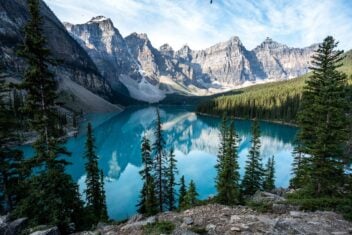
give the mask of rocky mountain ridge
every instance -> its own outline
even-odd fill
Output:
[[[90,112],[100,112],[118,110],[118,107],[110,103],[115,98],[110,86],[106,81],[88,54],[68,33],[63,25],[44,2],[40,0],[40,10],[43,17],[43,28],[44,34],[47,40],[47,47],[50,48],[51,56],[60,63],[53,69],[59,84],[61,96],[68,104],[69,108],[77,111]],[[23,39],[23,29],[29,17],[27,2],[26,0],[1,0],[0,5],[0,62],[6,70],[2,70],[2,77],[9,80],[20,80],[22,76],[26,63],[23,59],[17,56],[17,52],[19,45]]]
[[[103,16],[98,16],[85,23],[76,25],[65,23],[66,28],[71,34],[89,54],[98,67],[111,83],[113,88],[116,84],[126,87],[130,95],[136,99],[151,102],[156,102],[163,99],[167,94],[176,93],[187,95],[206,95],[215,93],[245,85],[273,80],[280,80],[293,78],[307,73],[311,58],[317,45],[304,48],[292,48],[276,42],[269,38],[253,50],[247,50],[238,37],[233,37],[228,41],[219,43],[204,50],[193,50],[187,45],[176,51],[167,43],[156,49],[152,44],[147,35],[134,33],[124,38],[114,26],[111,20]]]

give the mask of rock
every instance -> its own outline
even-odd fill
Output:
[[[148,224],[151,224],[156,222],[156,218],[155,216],[151,216],[144,220],[131,223],[128,223],[121,228],[123,230],[129,229],[132,228],[138,228],[144,226]]]
[[[15,235],[20,234],[20,233],[27,225],[28,219],[26,218],[20,218],[15,220],[11,222],[10,222],[5,230],[5,235]]]
[[[241,230],[241,228],[237,227],[231,227],[230,230],[233,231],[240,232]]]
[[[245,224],[241,224],[240,227],[242,230],[248,230],[249,228],[249,226]]]
[[[192,225],[194,221],[193,220],[191,217],[184,217],[183,219],[183,223],[187,225]]]
[[[346,232],[341,232],[337,231],[335,232],[331,232],[332,235],[347,235],[350,233]]]
[[[55,227],[50,228],[45,230],[39,231],[34,232],[29,235],[60,235],[60,231],[59,231],[58,227],[55,226]]]
[[[232,215],[230,219],[230,223],[233,223],[239,221],[241,218],[237,215]]]
[[[100,229],[101,229],[107,226],[107,224],[103,222],[98,222],[97,227],[95,228]]]
[[[137,215],[134,215],[131,217],[130,218],[128,221],[128,223],[131,223],[139,221],[143,219],[143,215],[139,214],[135,214]]]
[[[285,204],[280,204],[274,203],[272,206],[272,212],[276,214],[283,214],[287,212],[288,206]]]
[[[298,211],[290,211],[290,216],[292,216],[294,218],[300,218],[302,216],[302,212]]]
[[[216,229],[216,225],[212,224],[210,224],[206,225],[206,229],[205,227],[206,231],[212,231]]]
[[[251,200],[256,203],[273,203],[285,201],[286,199],[282,197],[275,194],[270,193],[266,192],[258,191],[252,196]]]

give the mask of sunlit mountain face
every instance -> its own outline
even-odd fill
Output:
[[[72,154],[70,160],[72,164],[66,169],[80,185],[80,190],[83,194],[85,186],[84,151],[86,136],[86,125],[88,121],[92,123],[94,130],[96,152],[99,157],[99,166],[104,172],[106,180],[105,184],[109,216],[114,219],[121,219],[134,214],[142,182],[138,173],[141,167],[140,145],[142,136],[146,135],[153,143],[156,111],[154,106],[130,108],[121,113],[93,114],[87,116],[85,121],[82,125],[79,135],[68,140],[66,146]],[[216,175],[215,167],[220,137],[219,129],[220,119],[218,118],[200,116],[189,109],[171,106],[160,108],[161,117],[163,122],[164,137],[166,141],[166,152],[174,146],[179,173],[177,178],[184,174],[187,181],[194,180],[201,198],[206,198],[215,194],[214,180]],[[287,187],[291,174],[292,153],[292,145],[296,132],[296,128],[271,123],[261,122],[261,155],[265,164],[268,157],[275,156],[276,166],[276,187]],[[251,136],[250,131],[252,121],[244,120],[236,120],[235,125],[236,131],[240,139],[238,150],[239,156],[240,172],[243,176],[246,156],[250,147]],[[30,157],[32,150],[28,147],[24,147],[26,155]]]

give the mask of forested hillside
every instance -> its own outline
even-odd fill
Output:
[[[198,106],[197,111],[200,113],[205,113],[215,115],[226,113],[229,115],[242,118],[254,118],[254,117],[267,120],[272,120],[295,123],[296,117],[300,102],[302,91],[306,80],[310,74],[306,74],[306,75],[290,80],[257,85],[245,88],[239,90],[235,90],[229,94],[224,95],[202,103]],[[338,69],[347,74],[349,83],[352,84],[352,49],[344,54],[343,66]]]

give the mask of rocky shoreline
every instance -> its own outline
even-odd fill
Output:
[[[176,226],[171,234],[178,235],[191,235],[198,234],[221,235],[241,234],[245,235],[254,234],[317,234],[321,235],[336,234],[334,235],[352,234],[352,223],[343,219],[342,216],[333,212],[321,211],[312,212],[294,211],[289,211],[282,214],[274,213],[260,213],[244,206],[239,206],[231,207],[215,204],[200,206],[181,212],[165,212],[152,217],[144,218],[139,215],[134,216],[128,221],[119,225],[101,225],[94,231],[89,231],[77,233],[74,235],[91,235],[95,234],[108,235],[114,234],[129,235],[133,234],[138,235],[146,234],[144,228],[147,224],[165,221],[170,222]]]

